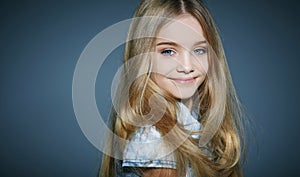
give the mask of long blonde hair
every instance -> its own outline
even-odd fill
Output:
[[[113,132],[122,139],[129,140],[133,133],[149,119],[147,116],[153,117],[152,110],[155,109],[151,103],[155,101],[156,108],[164,107],[165,109],[160,119],[154,125],[159,132],[163,135],[169,134],[168,140],[163,139],[171,146],[175,146],[174,142],[183,142],[174,153],[176,157],[178,166],[177,170],[179,176],[184,176],[188,162],[191,166],[196,177],[211,176],[228,176],[232,177],[243,176],[240,164],[243,151],[244,139],[241,117],[240,104],[233,85],[220,38],[218,32],[211,16],[204,4],[198,0],[145,0],[141,2],[134,15],[135,18],[131,24],[125,49],[124,62],[125,68],[116,99],[117,106],[113,110],[111,117],[111,127]],[[195,142],[195,140],[186,137],[187,132],[177,123],[176,113],[178,101],[167,92],[158,87],[150,78],[151,72],[151,56],[146,54],[154,51],[154,43],[155,39],[150,36],[156,36],[161,28],[168,20],[162,19],[158,19],[155,17],[163,17],[173,19],[184,14],[189,14],[198,20],[203,30],[203,34],[210,46],[210,49],[208,54],[209,66],[207,77],[198,89],[198,94],[196,95],[198,112],[201,116],[200,122],[203,127],[200,132],[200,142]],[[104,155],[100,171],[98,176],[115,176],[116,165],[114,159],[108,155]],[[117,142],[111,137],[108,142],[107,148],[122,154],[124,148],[124,143]],[[212,153],[207,154],[203,151],[204,147],[208,147]],[[140,20],[139,17],[147,17],[147,20]],[[133,57],[139,57],[139,58],[130,63]]]

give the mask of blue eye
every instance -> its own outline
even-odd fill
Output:
[[[206,53],[206,49],[205,49],[197,48],[199,49],[195,49],[194,52],[195,54],[200,55]]]
[[[165,49],[167,50],[164,50],[160,53],[166,56],[171,56],[175,54],[175,51],[174,51],[170,49]]]

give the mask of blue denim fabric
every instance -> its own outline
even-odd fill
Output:
[[[142,177],[142,173],[141,175],[138,171],[134,170],[134,168],[130,167],[122,167],[122,162],[123,161],[119,160],[116,162],[117,170],[117,177]]]
[[[126,146],[123,153],[123,160],[122,167],[150,167],[171,168],[176,169],[176,164],[174,155],[170,151],[166,143],[162,140],[161,135],[158,131],[153,125],[148,127],[142,127],[139,129],[137,131],[130,141]]]

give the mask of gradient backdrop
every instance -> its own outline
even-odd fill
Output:
[[[81,1],[20,1],[1,1],[0,8],[0,74],[1,81],[0,154],[0,177],[96,177],[101,154],[85,137],[81,131],[75,117],[72,105],[72,79],[76,63],[83,49],[94,36],[107,27],[120,21],[131,17],[139,0]],[[250,135],[248,158],[245,168],[246,177],[279,177],[284,176],[293,177],[300,176],[299,163],[300,155],[299,151],[300,147],[299,136],[300,130],[299,99],[300,34],[299,22],[300,16],[297,1],[268,1],[252,0],[247,1],[233,0],[229,1],[207,0],[207,4],[213,15],[220,31],[235,85],[242,102],[246,107],[252,121],[254,135]],[[122,45],[110,55],[99,72],[96,85],[96,92],[99,110],[104,118],[108,115],[110,104],[110,83],[115,71],[121,63],[122,51]]]

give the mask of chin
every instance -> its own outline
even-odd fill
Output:
[[[172,94],[175,98],[183,100],[191,98],[195,94],[196,90],[192,91],[191,91],[184,93],[186,92],[176,93],[172,93]]]
[[[184,96],[176,97],[177,99],[184,100],[191,98],[193,95],[186,95],[188,96]]]

